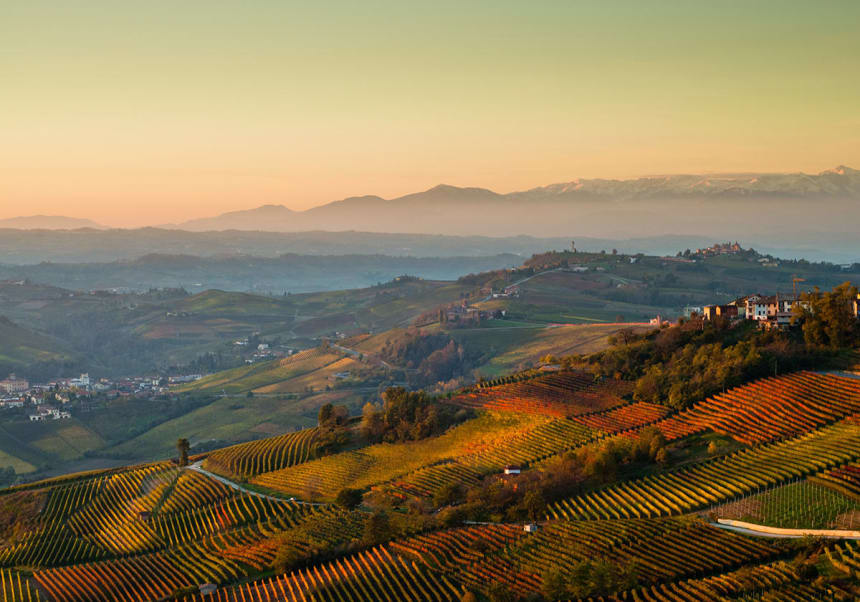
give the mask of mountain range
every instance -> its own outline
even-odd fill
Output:
[[[272,205],[184,222],[170,227],[192,231],[237,229],[292,232],[309,230],[426,233],[499,236],[526,234],[536,236],[562,236],[583,235],[608,237],[671,234],[691,234],[715,236],[736,236],[763,231],[762,217],[778,231],[808,229],[813,225],[822,231],[844,228],[846,214],[857,218],[860,195],[860,171],[843,166],[816,174],[744,174],[656,176],[629,180],[581,179],[503,195],[487,189],[440,185],[426,191],[389,199],[373,196],[351,197],[299,212],[280,205]],[[809,204],[827,203],[828,211],[816,211],[816,222],[810,225]]]
[[[732,239],[770,233],[781,236],[789,232],[817,232],[824,242],[832,232],[847,232],[846,226],[860,219],[860,171],[841,166],[815,174],[793,173],[784,174],[760,173],[652,176],[626,180],[582,179],[504,194],[485,189],[440,185],[428,190],[391,199],[374,196],[351,197],[298,212],[282,205],[269,205],[163,226],[172,229],[197,232],[230,230],[280,232],[349,231],[492,236],[582,237],[625,238],[678,234]],[[35,216],[0,221],[0,228],[64,228],[99,227],[95,222],[70,218]]]
[[[106,227],[90,219],[61,216],[34,215],[32,216],[22,216],[4,219],[0,219],[0,228],[33,230],[37,229],[52,230],[66,230],[86,228],[101,229]]]

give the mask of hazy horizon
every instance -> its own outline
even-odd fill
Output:
[[[845,167],[855,171],[850,165],[841,164],[813,172],[801,170],[784,172],[747,170],[734,172],[713,171],[654,174],[644,174],[626,177],[577,177],[555,182],[540,183],[526,189],[500,190],[485,186],[465,185],[461,186],[443,182],[438,183],[426,189],[406,191],[393,197],[373,193],[349,194],[342,197],[325,200],[309,206],[291,205],[276,201],[265,203],[244,202],[238,201],[238,205],[218,213],[188,214],[185,218],[172,222],[157,219],[149,222],[116,223],[90,215],[86,215],[72,211],[54,214],[42,213],[15,213],[12,204],[5,213],[0,206],[0,221],[21,218],[50,218],[57,217],[91,221],[98,225],[113,228],[125,228],[168,227],[180,225],[186,221],[191,221],[217,217],[226,214],[258,209],[264,206],[274,206],[283,207],[298,213],[304,212],[346,199],[367,196],[378,197],[387,200],[395,200],[403,196],[428,192],[438,187],[449,186],[465,189],[481,189],[504,195],[526,192],[536,189],[575,182],[600,180],[624,182],[633,182],[637,180],[666,178],[688,176],[710,178],[735,178],[766,175],[798,175],[812,176],[834,171]]]
[[[130,7],[102,1],[59,5],[38,1],[10,5],[0,23],[0,74],[5,82],[0,119],[0,218],[37,214],[83,216],[113,227],[171,223],[274,203],[301,210],[350,196],[370,194],[391,198],[445,184],[510,192],[581,178],[626,178],[666,173],[817,172],[842,164],[860,166],[860,83],[850,75],[860,68],[860,43],[855,30],[860,4],[845,1],[787,6],[780,2],[702,4],[650,3],[579,4],[544,2],[527,6],[513,2],[417,5],[387,2],[357,8],[349,3],[325,7],[261,0],[251,3],[150,3]]]

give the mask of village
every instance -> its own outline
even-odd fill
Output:
[[[750,320],[755,321],[760,328],[786,330],[791,326],[795,308],[803,303],[796,294],[786,297],[778,294],[769,296],[758,294],[744,296],[726,304],[704,306],[701,314],[704,320],[713,321],[721,318],[733,321]],[[853,301],[851,309],[855,318],[860,319],[860,293]]]
[[[29,422],[70,419],[72,415],[68,408],[73,400],[83,412],[88,410],[89,401],[98,396],[108,400],[120,398],[151,399],[169,394],[169,386],[195,381],[202,378],[203,374],[193,374],[164,377],[154,376],[144,376],[113,379],[103,378],[93,379],[86,372],[76,377],[55,379],[44,383],[33,383],[12,373],[0,381],[0,410],[23,409]]]

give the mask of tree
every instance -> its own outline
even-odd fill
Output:
[[[477,597],[474,593],[470,591],[466,591],[462,596],[460,602],[478,602],[478,598]]]
[[[362,541],[365,545],[370,546],[378,545],[387,541],[392,537],[392,530],[389,518],[387,514],[381,511],[372,513],[365,525]]]
[[[382,414],[378,406],[371,402],[367,402],[362,409],[362,417],[360,427],[360,432],[365,439],[372,441],[378,440],[382,435],[384,428]]]
[[[822,292],[816,287],[814,291],[803,293],[798,303],[793,306],[793,322],[801,322],[805,341],[809,347],[829,347],[833,349],[848,347],[858,339],[858,323],[853,310],[853,304],[858,298],[858,289],[848,281],[836,287],[830,292]]]
[[[462,488],[459,483],[448,483],[435,492],[433,499],[434,505],[438,507],[449,505],[462,498],[463,494]]]
[[[544,498],[540,491],[535,489],[532,489],[526,493],[522,501],[522,505],[526,512],[527,516],[530,520],[536,520],[546,513],[546,503]]]
[[[190,449],[190,445],[187,438],[179,438],[176,445],[179,456],[179,462],[180,466],[188,466],[188,453]]]
[[[557,568],[553,567],[546,572],[542,577],[542,593],[547,600],[563,600],[569,598],[570,594],[565,577],[561,571]]]
[[[318,423],[320,427],[328,426],[332,419],[334,411],[334,407],[332,403],[327,403],[320,407],[318,414]]]
[[[344,488],[339,491],[335,500],[336,504],[344,509],[351,510],[360,505],[363,499],[363,494],[360,489]]]

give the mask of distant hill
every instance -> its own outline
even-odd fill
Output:
[[[13,322],[4,316],[0,315],[0,374],[0,378],[4,378],[8,372],[17,371],[26,375],[28,371],[33,369],[35,365],[53,363],[60,363],[75,360],[75,354],[70,352],[67,344],[55,338],[37,333]]]
[[[483,257],[397,257],[377,255],[303,255],[290,253],[274,257],[261,257],[249,255],[202,257],[180,254],[149,254],[132,260],[87,263],[43,262],[33,265],[0,265],[0,280],[30,280],[78,290],[113,289],[145,291],[150,288],[183,287],[195,293],[209,288],[283,294],[286,290],[293,293],[368,287],[406,274],[432,280],[452,280],[471,272],[480,272],[519,265],[524,257],[511,254],[500,254]]]
[[[270,205],[177,224],[176,228],[195,231],[232,229],[288,232],[312,230],[362,230],[370,232],[403,232],[501,236],[524,234],[539,236],[648,236],[672,233],[735,237],[752,233],[793,231],[808,224],[809,201],[826,202],[829,210],[816,212],[816,225],[822,232],[840,227],[846,217],[860,217],[860,171],[842,166],[816,174],[791,173],[783,174],[761,173],[653,176],[627,180],[580,179],[503,195],[486,189],[440,185],[428,190],[392,199],[370,196],[352,197],[303,211],[293,211],[283,206]]]
[[[44,230],[69,230],[85,228],[101,229],[105,227],[96,222],[88,219],[62,216],[33,215],[35,216],[23,216],[4,219],[0,219],[0,228],[7,228],[29,230],[43,229]]]

